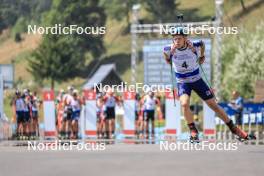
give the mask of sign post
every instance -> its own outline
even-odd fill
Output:
[[[133,137],[135,134],[135,101],[135,92],[124,92],[124,126],[123,133],[125,137]]]
[[[165,131],[167,136],[175,136],[175,137],[180,135],[181,131],[181,111],[180,104],[179,100],[175,100],[176,107],[175,105],[174,107],[174,103],[173,94],[171,91],[166,91],[165,94],[166,99],[165,102],[165,110],[166,118]]]
[[[207,106],[207,105],[204,101],[203,106],[203,118],[204,116],[203,123],[203,128],[204,136],[215,136],[216,132],[215,121],[215,112]]]
[[[56,137],[55,116],[55,110],[54,95],[54,91],[52,90],[45,90],[43,93],[43,99],[44,119],[44,125],[45,129],[44,133],[44,137],[49,139],[50,138],[54,138]]]
[[[97,134],[96,121],[96,94],[95,90],[91,89],[87,90],[88,89],[84,90],[85,102],[85,112],[84,116],[85,120],[85,133],[86,137],[91,138],[96,138]]]

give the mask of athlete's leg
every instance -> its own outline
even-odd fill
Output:
[[[111,140],[112,134],[112,121],[111,117],[108,121],[108,136]]]
[[[201,79],[200,79],[193,84],[193,89],[207,104],[217,115],[218,113],[219,118],[223,120],[229,128],[233,134],[235,134],[241,138],[246,139],[248,139],[248,134],[233,124],[232,120],[229,119],[227,114],[225,112],[217,103],[211,91],[205,82]]]
[[[115,113],[115,108],[113,108],[111,113],[112,117],[112,129],[111,133],[113,133],[110,135],[114,136],[115,132],[116,116]]]
[[[180,102],[182,109],[184,117],[188,124],[189,124],[193,123],[194,119],[193,121],[193,115],[190,109],[190,96],[186,94],[184,94],[180,96]]]
[[[112,137],[115,133],[115,118],[114,116],[111,120],[112,129],[111,132]]]
[[[144,123],[145,124],[145,128],[146,138],[149,138],[149,120],[147,118]]]
[[[97,137],[99,140],[101,132],[100,127],[100,116],[98,112],[97,113],[96,125]]]
[[[233,124],[233,121],[230,119],[228,117],[224,110],[216,103],[215,99],[211,98],[213,99],[210,99],[205,101],[210,108],[215,111],[216,114],[218,114],[219,118],[223,120],[229,128],[232,133],[243,139],[248,139],[249,137],[249,135],[244,131],[240,129],[240,128]],[[250,137],[254,138],[256,137],[252,136]]]
[[[60,134],[62,139],[64,139],[66,132],[66,118],[63,118],[61,124]]]
[[[190,130],[190,140],[191,142],[195,142],[199,141],[198,135],[198,131],[194,123],[194,118],[192,113],[190,109],[190,101],[191,91],[193,90],[198,91],[194,89],[196,89],[200,87],[198,86],[194,86],[197,84],[194,82],[190,83],[179,83],[177,84],[178,90],[178,94],[180,97],[180,101],[183,113],[186,120],[188,124],[188,126]]]
[[[151,126],[152,124],[151,129],[151,133],[153,134],[151,134],[153,138],[155,135],[155,119],[151,119]]]
[[[71,118],[67,119],[66,124],[66,139],[69,139],[70,137],[72,124],[71,126],[71,119],[69,119]]]
[[[102,137],[105,138],[107,133],[106,124],[106,119],[104,119],[106,118],[102,119]]]
[[[228,123],[230,120],[226,113],[225,112],[216,102],[215,98],[211,98],[211,99],[205,101],[208,106],[217,114],[220,119],[221,119],[226,123]]]
[[[71,131],[70,138],[70,139],[74,139],[75,133],[75,123],[76,123],[75,119],[72,119],[71,122],[70,126],[71,124],[71,130],[70,133]]]
[[[36,116],[33,121],[34,125],[34,135],[36,138],[39,134],[39,129],[38,120],[38,116]]]
[[[73,138],[76,139],[77,139],[78,135],[78,120],[79,118],[75,119],[73,121]]]

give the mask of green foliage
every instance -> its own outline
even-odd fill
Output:
[[[52,0],[44,0],[46,1],[40,0],[0,0],[0,5],[1,3],[0,10],[0,34],[3,29],[14,26],[19,18],[23,20],[19,21],[19,25],[26,25],[28,21],[32,21],[39,22],[41,21],[41,14],[50,9],[50,7]],[[24,22],[24,24],[21,24],[21,22]],[[20,31],[15,31],[18,32],[22,32]]]
[[[105,7],[106,11],[106,12],[110,17],[119,21],[123,20],[125,16],[127,24],[129,24],[130,17],[130,13],[133,5],[138,3],[140,1],[138,0],[101,0],[101,2],[100,3]]]
[[[85,66],[85,54],[90,53],[95,58],[99,57],[104,52],[103,39],[103,35],[83,34],[79,34],[75,33],[70,35],[61,34],[56,35],[52,34],[44,35],[44,39],[38,49],[34,53],[32,58],[29,63],[29,70],[35,78],[37,80],[42,80],[46,79],[51,81],[51,87],[54,88],[54,82],[58,82],[65,81],[78,75],[78,74]],[[80,27],[104,26],[106,18],[103,8],[99,6],[97,0],[79,0],[77,3],[70,0],[54,0],[51,11],[47,15],[45,18],[45,24],[48,26],[53,26],[56,24],[60,24],[64,26],[76,25]]]
[[[97,0],[78,0],[78,2],[73,1],[69,0],[54,0],[53,5],[51,10],[48,14],[45,20],[45,24],[49,26],[53,26],[55,24],[60,24],[63,26],[76,25],[84,28],[89,27],[95,26],[94,27],[104,26],[106,21],[106,16],[104,10],[104,8],[100,6]],[[103,35],[89,35],[85,34],[81,35],[77,34],[73,34],[74,38],[78,41],[80,47],[91,53],[93,57],[99,57],[105,50],[103,43]],[[64,37],[62,34],[60,37]]]
[[[146,0],[144,1],[146,9],[146,10],[151,13],[155,20],[156,20],[159,22],[171,22],[176,20],[177,11],[177,7],[179,4],[180,3],[176,3],[175,0]]]
[[[258,26],[255,33],[244,32],[244,34],[240,36],[240,40],[233,40],[233,44],[227,45],[224,50],[224,58],[226,61],[229,56],[234,57],[233,59],[226,63],[226,67],[224,76],[223,81],[224,88],[223,93],[224,98],[228,100],[228,96],[232,90],[238,90],[246,98],[251,98],[254,93],[254,85],[258,79],[264,79],[264,49],[262,46],[264,42],[264,35],[263,31],[264,23]],[[237,51],[233,48],[235,47],[238,48]],[[233,55],[233,51],[236,51]],[[227,54],[231,54],[230,56]]]
[[[12,29],[12,33],[15,34],[19,33],[23,33],[27,31],[27,27],[28,21],[25,19],[27,18],[22,17],[18,18],[18,19]]]
[[[51,80],[51,86],[54,87],[54,81],[60,82],[72,78],[79,70],[82,65],[82,61],[79,59],[83,57],[83,52],[81,47],[78,47],[78,41],[74,37],[70,36],[65,37],[61,37],[58,35],[46,35],[43,41],[37,50],[33,53],[33,57],[29,62],[30,69],[29,70],[34,76],[36,80],[40,80],[49,79]]]

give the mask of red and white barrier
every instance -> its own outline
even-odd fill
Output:
[[[165,131],[166,135],[175,136],[179,136],[181,132],[181,112],[180,103],[178,99],[175,100],[176,107],[175,105],[174,107],[174,102],[173,93],[170,91],[166,91],[165,94],[166,100],[165,98],[165,103],[166,107],[165,110],[166,118]]]
[[[203,134],[206,136],[215,136],[216,132],[215,117],[215,112],[207,106],[207,105],[204,101],[203,106],[203,118],[204,116],[203,123]]]
[[[56,137],[55,116],[55,110],[54,95],[54,91],[52,90],[45,90],[43,93],[43,101],[44,119],[44,137],[47,138],[54,138]]]
[[[85,121],[84,119],[85,125],[85,133],[86,137],[91,138],[96,138],[97,134],[96,129],[97,131],[96,124],[97,117],[96,114],[96,94],[95,90],[91,90],[91,89],[89,90],[84,90],[85,104]]]
[[[129,137],[133,137],[135,134],[135,101],[135,92],[124,92],[124,127],[123,132],[124,136]]]

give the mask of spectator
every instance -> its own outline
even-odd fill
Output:
[[[236,123],[240,128],[242,124],[243,106],[243,99],[240,95],[238,91],[233,91],[232,94],[232,99],[230,103],[229,104],[229,105],[235,112]]]

